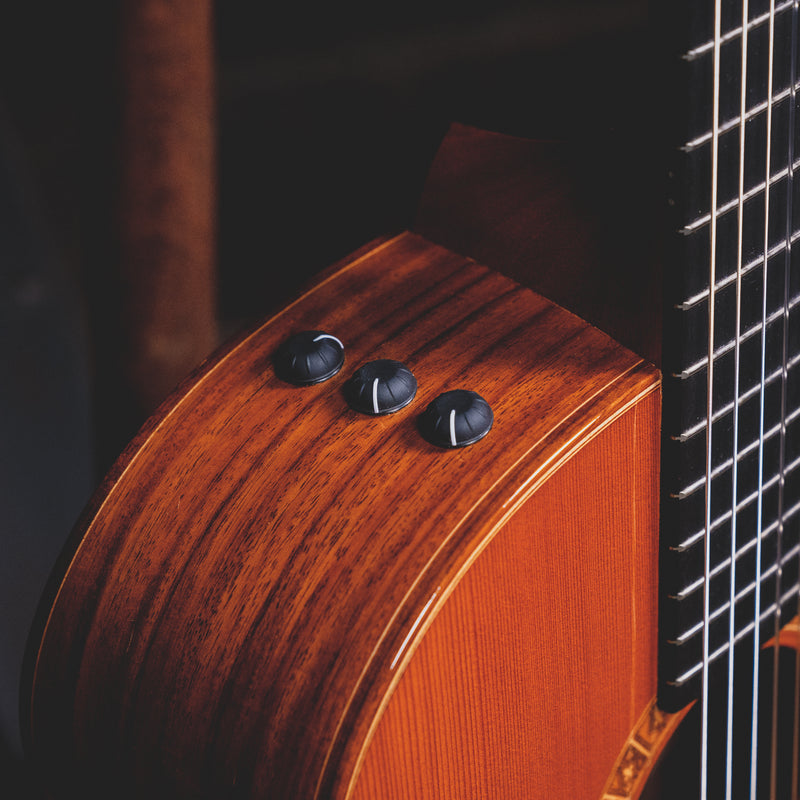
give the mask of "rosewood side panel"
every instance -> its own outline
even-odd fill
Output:
[[[27,739],[42,774],[54,777],[53,791],[101,796],[195,798],[343,798],[371,787],[381,749],[405,696],[443,676],[425,662],[449,651],[448,637],[499,622],[461,679],[466,687],[504,673],[505,685],[488,690],[482,710],[498,722],[513,706],[523,708],[545,689],[526,669],[540,663],[565,703],[583,716],[556,736],[546,726],[554,712],[536,704],[532,760],[538,774],[554,775],[550,797],[573,798],[573,784],[562,778],[573,759],[586,759],[587,781],[602,789],[600,761],[612,761],[652,693],[655,584],[655,459],[659,376],[654,368],[584,322],[497,273],[412,233],[364,249],[325,276],[300,299],[209,362],[143,429],[94,498],[52,583],[30,651]],[[446,452],[424,442],[417,428],[418,415],[435,396],[451,388],[474,389],[491,404],[496,418],[491,434],[472,447]],[[402,360],[415,374],[420,388],[412,405],[387,417],[367,417],[347,408],[341,386],[359,365],[380,357]],[[303,389],[278,380],[270,358],[288,334],[307,329],[325,330],[344,341],[345,369],[328,382]],[[492,727],[476,715],[474,764],[490,754]],[[458,641],[476,648],[475,632]],[[554,665],[562,655],[573,659],[560,670]],[[602,740],[594,755],[584,749]]]

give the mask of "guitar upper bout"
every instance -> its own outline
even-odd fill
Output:
[[[410,233],[371,247],[320,280],[307,294],[216,359],[142,432],[90,506],[47,611],[32,678],[29,739],[43,770],[71,788],[132,796],[253,797],[597,796],[632,723],[655,689],[659,380],[658,371],[597,330],[503,276]],[[422,437],[417,418],[434,397],[453,389],[475,390],[494,409],[493,429],[475,444],[446,451]],[[419,383],[414,401],[392,414],[372,416],[349,408],[342,388],[356,367],[379,358],[403,361]],[[328,381],[297,387],[276,376],[271,358],[290,334],[305,330],[324,331],[344,343],[344,368]]]

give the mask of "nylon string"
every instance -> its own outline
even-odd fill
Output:
[[[773,635],[773,671],[770,768],[770,788],[771,800],[777,800],[779,688],[779,633],[782,626],[781,614],[783,541],[785,500],[784,496],[785,446],[786,420],[787,414],[788,344],[792,222],[792,197],[794,150],[794,107],[796,59],[796,19],[797,3],[794,2],[791,13],[790,94],[787,175],[787,199],[785,229],[784,287],[781,389],[781,414],[778,497],[777,560],[775,603],[776,607]],[[793,793],[796,799],[796,784]]]
[[[760,394],[759,415],[758,484],[757,511],[756,570],[754,628],[753,651],[753,684],[751,724],[751,770],[750,793],[751,800],[757,800],[756,790],[758,769],[757,758],[758,745],[759,675],[762,553],[763,507],[764,405],[766,353],[766,338],[769,234],[771,138],[772,122],[774,32],[775,0],[770,0],[766,127],[766,158],[764,226],[762,304]]]
[[[709,284],[706,434],[704,570],[702,680],[701,689],[701,755],[700,794],[701,800],[708,800],[709,709],[708,704],[709,694],[708,677],[709,669],[710,567],[711,549],[710,545],[711,525],[712,423],[713,401],[714,341],[714,315],[715,309],[718,182],[721,26],[721,0],[715,0],[714,40],[713,61],[713,108],[711,148],[712,152]]]
[[[726,800],[732,800],[733,786],[733,732],[734,710],[734,663],[736,575],[738,462],[738,441],[740,374],[741,315],[741,291],[743,260],[743,229],[745,154],[746,86],[749,7],[748,0],[742,0],[742,24],[739,126],[739,170],[737,224],[736,301],[734,360],[733,444],[732,479],[732,502],[730,560],[728,651],[728,672],[726,746]]]
[[[794,0],[791,11],[790,76],[787,196],[785,272],[784,279],[784,327],[782,364],[781,430],[778,533],[779,553],[782,554],[782,539],[784,528],[785,497],[784,493],[785,475],[786,419],[789,411],[787,393],[789,349],[789,306],[791,290],[791,254],[793,210],[792,205],[794,174],[794,146],[796,105],[798,0]],[[800,750],[800,653],[795,649],[795,685],[793,727],[792,770],[792,799],[798,800],[798,754]],[[777,768],[778,665],[779,661],[779,648],[778,635],[780,628],[780,616],[777,616],[775,627],[773,691],[773,749],[771,754],[772,764],[771,768],[776,774]],[[779,604],[781,589],[777,592]]]

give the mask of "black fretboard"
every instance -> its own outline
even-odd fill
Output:
[[[676,59],[675,159],[671,177],[675,227],[665,278],[664,415],[659,702],[666,710],[677,710],[699,694],[703,680],[712,681],[735,650],[765,642],[797,613],[800,576],[800,241],[800,112],[798,108],[798,7],[792,2],[749,1],[743,33],[743,3],[724,0],[717,29],[714,1],[687,2],[676,28],[682,40]]]

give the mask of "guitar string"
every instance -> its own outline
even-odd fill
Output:
[[[758,775],[757,753],[758,748],[759,677],[761,593],[761,583],[763,490],[762,486],[763,474],[764,446],[762,440],[759,445],[758,468],[758,480],[756,566],[756,587],[754,591],[755,612],[754,616],[755,624],[753,634],[753,680],[752,695],[750,792],[751,800],[757,800],[756,790]],[[765,191],[764,226],[762,301],[761,362],[761,387],[759,415],[759,438],[763,437],[764,429],[765,404],[766,330],[767,307],[770,193]],[[775,0],[770,1],[767,89],[766,130],[766,178],[769,178],[771,159],[773,71],[775,20]]]
[[[732,454],[713,468],[712,479],[724,475],[734,467],[734,462],[740,462],[745,458],[751,455],[757,449],[760,439],[756,438],[737,451],[736,459]],[[678,492],[671,493],[671,497],[682,500],[692,496],[705,485],[705,475]],[[787,419],[785,425],[778,421],[764,433],[763,440],[767,442],[773,439],[780,441],[782,433],[790,426],[792,421]],[[735,354],[738,359],[741,344],[745,339],[741,335],[735,349]],[[742,404],[738,402],[733,417],[737,417]],[[722,519],[718,518],[712,521],[712,528]],[[770,382],[767,378],[764,386],[765,390]],[[736,388],[741,388],[739,383]],[[715,420],[711,420],[714,426]],[[781,475],[777,471],[776,476]]]
[[[700,423],[694,425],[681,434],[671,434],[670,438],[674,441],[687,442],[693,439],[700,431],[705,429],[706,422],[704,418]],[[711,424],[715,424],[726,417],[733,410],[733,401],[717,409],[714,413]],[[762,388],[757,384],[743,391],[737,400],[740,406],[756,395]],[[769,386],[782,378],[783,372],[783,365],[769,374],[765,381],[765,385]],[[800,358],[791,356],[786,365],[787,373],[800,364]],[[798,409],[790,414],[787,423],[798,416]],[[800,304],[800,297],[797,302],[790,302],[790,311],[794,305]]]
[[[691,377],[693,373],[700,371],[707,365],[707,358],[705,355],[701,360],[691,365],[680,373],[675,377],[686,378]],[[742,336],[742,340],[753,338],[758,334],[762,332],[763,325],[760,321],[746,330]],[[732,351],[735,342],[732,340],[718,347],[713,354],[713,358],[716,359]],[[768,328],[783,317],[783,310],[779,309],[768,317],[766,321],[766,327]],[[759,267],[764,260],[763,257],[759,259]],[[774,253],[767,254],[771,257]],[[760,390],[760,383],[758,387]]]
[[[687,537],[684,541],[669,548],[677,552],[684,552],[694,548],[704,537],[705,532],[704,528]],[[738,501],[736,508],[737,513],[747,508],[757,500],[758,493],[755,489],[751,494]],[[711,526],[712,532],[730,520],[732,516],[732,509],[723,513],[712,521]],[[781,475],[776,473],[763,481],[763,488],[765,492],[776,487]],[[788,477],[792,472],[800,467],[800,457],[785,467],[783,478]],[[695,588],[702,586],[702,578],[691,585]],[[798,416],[796,412],[791,415],[791,421],[797,420]],[[771,524],[777,525],[777,517]]]
[[[669,548],[676,552],[685,552],[694,548],[704,535],[704,529],[697,533],[693,534],[681,543],[675,546]],[[736,508],[737,513],[746,509],[757,499],[757,491],[755,491],[738,502]],[[712,522],[712,532],[731,519],[733,510],[729,510]],[[682,597],[692,592],[703,585],[702,577],[679,592]],[[772,489],[777,483],[780,476],[776,474],[764,482],[764,492]],[[800,466],[800,457],[792,464],[788,465],[784,473],[784,477],[788,476],[793,470]],[[799,511],[800,505],[796,503],[785,513],[785,519]],[[770,533],[777,524],[777,519],[765,529],[765,534]]]
[[[711,533],[711,515],[712,427],[713,410],[714,330],[716,270],[718,166],[719,150],[721,15],[721,0],[715,0],[713,65],[713,80],[711,192],[708,329],[708,348],[706,422],[706,453],[704,565],[703,620],[703,653],[701,687],[701,741],[700,794],[701,800],[707,800],[708,793],[709,723],[709,618],[711,555],[710,537]]]
[[[710,221],[710,214],[704,214],[696,218],[682,227],[681,232],[686,235],[690,234],[696,230],[705,226]],[[717,209],[718,216],[723,217],[738,207],[738,198],[734,198],[721,204]],[[745,199],[749,200],[756,197],[765,191],[766,183],[759,183],[748,188],[745,194]],[[782,168],[769,176],[769,185],[771,186],[787,177],[788,172],[787,168]],[[789,95],[789,89],[776,95],[773,99],[774,104],[781,99],[786,99]],[[729,127],[738,127],[739,117],[735,117],[735,124]],[[706,296],[705,289],[702,296],[703,300]],[[685,302],[691,304],[691,298]],[[766,101],[763,106],[766,110]],[[729,280],[736,276],[732,275]]]
[[[793,215],[792,204],[794,173],[793,163],[796,119],[796,81],[798,34],[798,0],[794,0],[791,11],[790,82],[789,135],[789,182],[787,190],[787,252],[785,256],[784,293],[784,307],[789,308],[791,288],[791,245],[793,233]],[[791,785],[792,800],[797,800],[800,782],[800,651],[796,647],[794,655],[794,694]],[[783,515],[785,499],[783,495],[785,480],[785,453],[788,388],[789,338],[789,317],[785,321],[784,333],[782,410],[783,436],[781,452],[780,517],[781,525],[785,526],[786,522]],[[774,657],[777,664],[779,649],[776,635]],[[772,702],[778,702],[775,696]]]
[[[697,623],[676,637],[675,643],[683,643],[694,636],[693,635],[701,629],[703,623]],[[684,600],[695,592],[697,583],[703,583],[701,579],[677,594],[669,594],[670,599]],[[735,601],[737,605],[741,599],[747,597],[757,585],[754,581],[738,590],[735,596]],[[722,562],[714,567],[710,575],[712,579],[730,566],[732,560],[728,557]],[[712,621],[730,608],[730,601],[726,601],[722,606],[718,606],[711,614],[710,618]],[[798,545],[782,555],[781,565],[798,554]],[[751,550],[755,544],[755,539],[741,548],[736,555],[737,559]],[[762,581],[773,574],[777,569],[777,563],[766,569],[762,576]],[[771,525],[769,534],[776,530],[777,525]],[[762,540],[766,541],[767,536],[765,534]],[[800,586],[796,582],[793,586]]]
[[[702,54],[711,50],[714,45],[714,39],[692,48],[686,55],[687,60],[691,60]],[[751,30],[759,26],[768,20],[768,13],[764,13],[751,20],[747,21],[747,25]],[[736,38],[740,34],[742,26],[738,26],[727,32],[722,36],[721,42],[724,43]],[[776,8],[776,12],[780,12],[792,4],[792,0],[787,0]],[[743,19],[743,26],[745,22]]]
[[[708,288],[703,290],[690,297],[675,306],[680,310],[686,311],[697,305],[706,301],[708,294]],[[743,267],[743,273],[746,274],[758,268],[763,260],[763,256],[759,255]],[[735,274],[721,278],[718,282],[716,289],[719,291],[732,283],[735,279]],[[786,247],[786,243],[782,241],[770,249],[769,256],[771,257],[783,251]],[[792,236],[791,245],[800,237],[800,231],[796,231]],[[794,165],[795,171],[800,165],[797,161]],[[699,364],[698,368],[702,368],[705,363],[704,361]],[[764,190],[759,184],[759,193]],[[777,177],[773,175],[773,183],[778,181],[774,180]],[[697,423],[702,426],[703,423]]]
[[[741,324],[741,292],[743,257],[744,177],[745,155],[745,123],[739,125],[739,165],[737,238],[735,339],[734,362],[734,403],[732,425],[733,430],[732,489],[731,548],[729,591],[728,634],[729,649],[727,654],[728,670],[726,745],[726,800],[731,800],[733,791],[734,671],[734,644],[735,638],[737,530],[738,448]],[[745,120],[746,103],[747,56],[749,11],[748,0],[742,0],[742,24],[740,90],[740,120]]]
[[[778,513],[776,590],[775,595],[778,604],[774,618],[773,639],[772,710],[770,762],[770,790],[773,800],[777,797],[778,756],[779,672],[779,635],[782,624],[782,610],[781,605],[783,569],[782,565],[785,495],[785,457],[787,406],[787,382],[789,307],[791,256],[792,216],[792,192],[794,173],[794,96],[792,92],[789,109],[787,160],[788,165],[785,228],[786,251],[784,255],[784,287],[783,308],[786,315],[783,322],[782,353],[781,420],[781,433],[779,453]],[[796,1],[791,7],[790,52],[790,85],[795,81],[796,59],[796,16],[797,6]]]
[[[701,671],[702,666],[702,662],[691,668],[673,681],[668,682],[673,686],[682,686],[690,679]],[[734,640],[734,646],[749,636],[756,626],[754,620],[738,631]],[[709,655],[709,663],[713,663],[714,661],[727,653],[730,645],[726,642]],[[760,618],[760,622],[762,623],[768,620],[773,616],[776,606],[773,604],[761,611]],[[796,584],[782,599],[782,602],[786,602],[791,597],[795,595],[800,588],[800,584]]]
[[[681,149],[686,152],[690,152],[711,141],[711,132],[705,132],[694,139],[682,145]],[[750,120],[764,111],[766,107],[766,103],[762,102],[751,107],[746,113],[745,122]],[[726,133],[739,125],[740,121],[738,117],[733,117],[720,124],[720,134]],[[774,102],[779,102],[789,96],[789,88],[778,93],[774,98]],[[702,218],[706,220],[711,215],[706,215]]]

